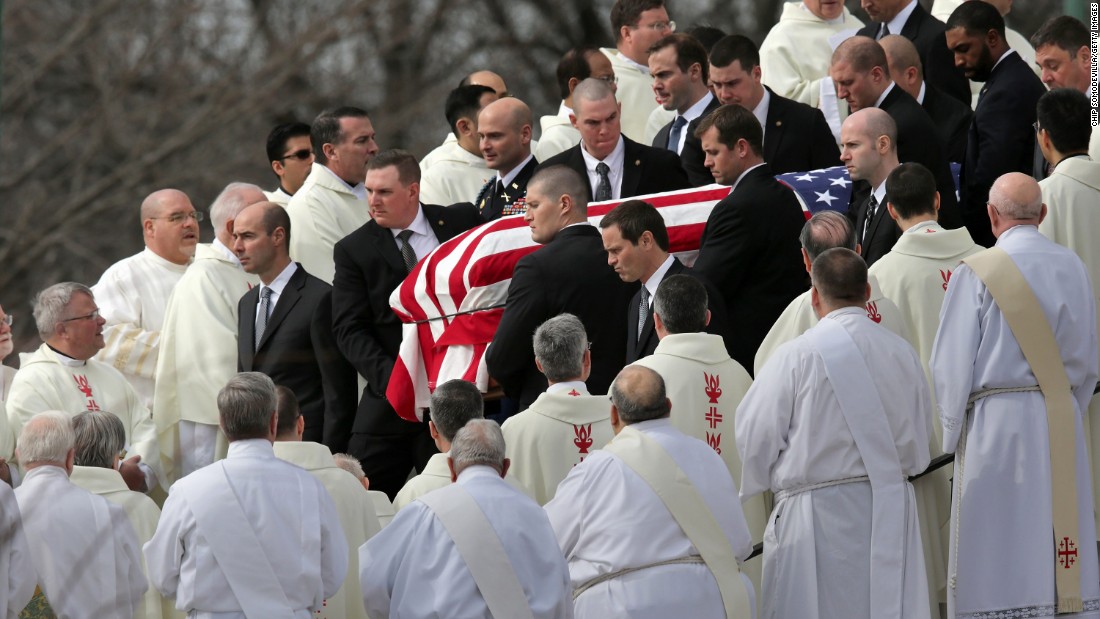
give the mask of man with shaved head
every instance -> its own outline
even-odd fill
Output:
[[[141,205],[141,222],[145,247],[143,251],[118,262],[107,269],[92,289],[100,305],[101,314],[107,322],[104,334],[106,345],[95,358],[114,367],[122,373],[138,393],[144,406],[151,407],[153,398],[155,370],[160,349],[160,336],[168,299],[193,258],[199,238],[198,224],[204,215],[196,211],[187,195],[177,189],[162,189],[147,196]]]
[[[684,189],[690,186],[677,154],[662,148],[655,148],[637,143],[622,133],[620,126],[621,105],[615,100],[615,90],[606,81],[590,78],[581,82],[573,92],[574,114],[569,118],[581,136],[581,143],[542,163],[541,167],[564,165],[574,170],[587,180],[589,188],[587,199],[597,201],[618,200],[639,195]]]
[[[484,185],[476,198],[475,203],[484,219],[490,221],[506,215],[523,214],[527,185],[538,163],[531,154],[532,116],[530,108],[517,98],[504,98],[489,104],[482,109],[478,116],[477,134],[481,154],[488,169],[495,170],[497,174]]]
[[[260,283],[258,278],[242,269],[239,259],[232,250],[234,221],[243,208],[267,200],[261,189],[253,184],[235,182],[227,185],[210,206],[210,222],[214,232],[213,243],[197,245],[195,260],[176,286],[165,311],[153,409],[153,417],[162,446],[162,463],[168,484],[226,455],[227,443],[218,428],[216,394],[237,371],[238,303],[241,296]]]
[[[614,91],[616,77],[609,59],[594,46],[579,46],[571,49],[562,56],[556,69],[557,84],[562,101],[556,114],[541,117],[540,122],[541,131],[537,146],[531,147],[536,159],[544,161],[577,144],[580,140],[580,134],[571,124],[570,117],[573,113],[573,92],[580,82],[590,77],[608,82]]]
[[[881,108],[893,118],[897,127],[897,140],[896,145],[899,161],[920,163],[932,171],[936,178],[937,188],[941,195],[941,220],[945,227],[952,228],[962,225],[955,198],[954,183],[945,153],[947,148],[938,137],[936,128],[929,116],[912,96],[894,82],[885,52],[879,43],[868,37],[857,36],[848,39],[839,45],[832,56],[830,74],[837,87],[838,97],[847,100],[852,112],[871,107]],[[853,186],[852,207],[867,196],[868,187],[858,183]]]
[[[864,181],[870,188],[870,194],[847,212],[855,227],[861,255],[870,266],[889,251],[901,233],[886,212],[886,192],[885,181],[889,173],[899,165],[897,146],[897,127],[890,115],[876,107],[857,111],[846,119],[841,130],[841,159],[853,181]]]
[[[908,93],[919,103],[932,120],[941,141],[946,147],[946,152],[951,162],[962,162],[965,156],[966,137],[973,114],[970,107],[924,80],[923,68],[918,51],[910,40],[900,35],[889,35],[878,41],[886,53],[890,73],[896,84]]]
[[[234,250],[245,272],[258,275],[261,283],[244,294],[238,302],[238,370],[245,372],[261,372],[295,392],[305,421],[304,440],[321,442],[326,419],[348,414],[355,409],[356,376],[354,371],[338,350],[333,333],[331,287],[291,260],[288,249],[291,236],[291,221],[285,209],[272,202],[260,202],[247,207],[238,213],[233,226]]]
[[[943,432],[943,451],[956,454],[951,527],[949,615],[959,617],[991,616],[1046,617],[1082,611],[1081,617],[1093,615],[1100,606],[1100,585],[1089,461],[1083,422],[1098,379],[1096,306],[1087,269],[1076,254],[1044,237],[1037,228],[1048,214],[1038,182],[1024,173],[1001,175],[990,188],[986,211],[997,246],[966,258],[950,277],[930,362]]]

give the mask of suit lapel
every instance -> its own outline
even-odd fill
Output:
[[[390,230],[382,227],[372,220],[367,224],[375,239],[375,247],[392,269],[404,272],[406,271],[405,263],[400,254],[396,240]]]
[[[783,126],[783,119],[785,115],[783,107],[783,103],[779,100],[777,95],[768,88],[768,91],[771,97],[766,120],[766,127],[764,127],[764,160],[770,162],[775,160],[779,145],[782,140],[784,135]]]
[[[637,195],[641,180],[642,173],[641,166],[641,149],[638,144],[623,136],[625,146],[624,147],[623,175],[620,191],[620,198]]]
[[[304,285],[306,274],[302,267],[299,265],[281,293],[269,319],[258,348],[262,348],[301,297],[300,288]]]

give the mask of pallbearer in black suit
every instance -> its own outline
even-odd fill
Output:
[[[233,221],[234,250],[245,271],[259,276],[262,284],[248,291],[238,303],[238,370],[262,372],[294,392],[305,420],[303,440],[321,442],[327,419],[350,414],[355,410],[355,372],[338,350],[333,337],[331,287],[291,260],[288,251],[291,229],[289,216],[283,207],[271,202],[261,202],[243,209]]]
[[[997,178],[1009,172],[1034,173],[1036,144],[1033,124],[1036,120],[1036,105],[1045,90],[1040,80],[1022,58],[1006,43],[1004,19],[996,8],[983,2],[966,2],[954,11],[948,21],[947,44],[954,54],[956,64],[969,79],[986,83],[981,90],[968,136],[966,157],[960,174],[961,209],[967,227],[976,243],[988,247],[995,243],[986,207],[990,187]]]
[[[652,147],[665,149],[680,154],[686,149],[701,153],[698,138],[693,135],[690,128],[698,119],[717,108],[719,104],[708,87],[708,63],[707,52],[697,40],[686,34],[676,33],[665,36],[649,48],[649,61],[650,72],[653,76],[653,89],[659,103],[664,109],[676,112],[673,120],[659,130],[652,143]],[[710,174],[702,164],[702,156],[689,162],[681,157],[684,170],[693,185],[710,184],[711,180]]]
[[[339,348],[367,383],[357,409],[325,421],[325,443],[335,452],[347,451],[360,460],[373,488],[385,492],[392,498],[405,482],[414,466],[419,471],[436,450],[425,423],[412,423],[399,418],[384,396],[402,339],[401,323],[390,308],[389,298],[415,264],[439,244],[483,222],[472,204],[464,203],[446,207],[423,204],[419,201],[420,169],[414,157],[405,151],[392,150],[380,153],[367,164],[366,183],[371,220],[334,245],[335,277],[333,287],[334,330]]]
[[[663,219],[655,207],[643,201],[631,200],[619,205],[600,220],[601,235],[609,264],[624,282],[641,282],[640,290],[632,297],[627,310],[626,363],[629,364],[654,352],[659,340],[655,330],[652,307],[657,288],[665,278],[678,274],[695,275],[691,269],[669,254],[669,236]],[[704,282],[707,287],[711,316],[707,331],[714,334],[723,335],[727,322],[725,307],[720,293],[710,283]]]
[[[715,182],[732,186],[730,194],[715,206],[708,219],[702,235],[699,255],[694,265],[695,272],[712,283],[722,292],[728,313],[729,333],[726,344],[732,358],[746,368],[751,368],[759,344],[787,304],[810,286],[800,256],[799,236],[806,217],[792,190],[778,181],[761,155],[762,130],[754,115],[742,106],[724,105],[704,119],[697,130],[706,155],[705,164],[712,172]]]
[[[931,119],[941,141],[945,146],[945,152],[950,162],[961,163],[965,158],[967,135],[973,115],[972,109],[924,80],[920,57],[913,43],[901,35],[888,35],[879,41],[887,56],[889,71],[896,84],[913,97],[922,107]]]
[[[581,143],[541,163],[539,168],[548,168],[555,165],[564,165],[574,170],[587,180],[588,200],[600,201],[621,199],[646,194],[686,189],[689,185],[678,156],[672,152],[639,144],[622,135],[620,127],[620,105],[615,98],[615,92],[606,81],[587,77],[573,91],[574,114],[569,118],[581,136]]]
[[[752,112],[761,125],[763,132],[763,156],[775,174],[825,168],[839,165],[839,154],[835,140],[821,111],[808,105],[779,96],[763,85],[758,48],[750,39],[739,35],[731,35],[719,40],[710,51],[710,82],[720,104],[739,104]],[[704,154],[693,146],[686,145],[682,157],[688,166],[702,165]],[[692,178],[693,184],[700,185],[714,182],[708,173],[704,178]],[[691,129],[697,129],[698,120]]]
[[[841,157],[853,181],[865,181],[871,188],[871,193],[848,211],[849,219],[853,222],[861,255],[869,266],[891,250],[901,234],[901,230],[890,216],[886,206],[886,179],[891,171],[899,165],[896,146],[897,127],[891,116],[884,111],[876,108],[867,108],[851,114],[842,124],[841,135]]]
[[[485,106],[479,114],[477,131],[481,153],[489,169],[496,171],[496,175],[480,191],[475,202],[485,220],[489,221],[504,216],[523,213],[527,184],[538,164],[531,154],[532,115],[528,106],[517,98],[504,98]]]
[[[549,318],[567,312],[577,316],[584,324],[591,346],[591,372],[586,383],[590,393],[606,393],[617,372],[624,366],[627,304],[634,289],[621,281],[608,264],[599,233],[587,220],[587,184],[577,172],[560,165],[538,170],[528,186],[526,222],[530,225],[532,240],[545,246],[517,261],[509,287],[505,309],[494,338],[485,355],[489,373],[503,388],[508,396],[519,401],[519,411],[525,410],[547,387],[547,381],[535,365],[532,337],[537,327]]]

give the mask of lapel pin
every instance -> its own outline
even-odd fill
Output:
[[[781,120],[777,120],[775,123],[775,126],[778,127],[782,126],[782,122]]]
[[[635,160],[635,162],[634,162],[636,166],[639,166],[641,162],[640,160]]]
[[[438,225],[442,226],[444,225],[444,221],[442,220],[438,220]]]

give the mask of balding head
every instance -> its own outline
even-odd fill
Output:
[[[1038,225],[1046,215],[1047,207],[1042,201],[1042,192],[1040,186],[1031,176],[1017,172],[1013,172],[1001,176],[993,184],[990,189],[987,209],[995,237],[999,238],[1001,234],[1010,228],[1020,225]]]
[[[505,175],[521,164],[529,156],[533,122],[531,110],[524,102],[516,98],[510,97],[497,100],[485,106],[479,113],[477,130],[480,150],[488,168],[496,170]]]
[[[612,413],[612,424],[617,434],[626,425],[654,419],[666,418],[670,415],[671,404],[666,394],[665,384],[661,375],[648,367],[633,365],[624,368],[615,379],[611,387]]]
[[[191,201],[185,193],[176,189],[168,188],[156,191],[148,195],[143,201],[141,205],[141,219],[146,219],[159,216],[166,209],[170,210],[175,207],[184,204],[190,205]]]
[[[187,194],[175,189],[161,189],[147,196],[141,205],[141,215],[144,241],[147,248],[160,257],[173,263],[182,265],[189,263],[194,254],[199,238],[198,221],[202,214],[196,212]]]
[[[241,261],[245,272],[257,274],[264,283],[269,284],[290,263],[289,244],[291,229],[290,219],[284,207],[272,202],[260,202],[244,208],[239,212],[234,222],[233,237],[233,250]]]
[[[897,131],[896,124],[890,115],[878,108],[871,107],[854,112],[843,123],[841,129],[841,160],[853,180],[866,180],[874,189],[884,182],[888,174],[898,165],[897,148]]]
[[[215,199],[209,210],[212,227],[218,240],[228,247],[232,246],[232,223],[241,210],[250,205],[266,201],[267,197],[259,187],[253,184],[240,182],[234,182],[227,185]]]
[[[891,82],[888,62],[883,48],[872,38],[861,36],[853,36],[841,43],[834,52],[831,60],[829,74],[837,87],[837,97],[847,101],[852,111],[875,106],[878,99]]]
[[[807,265],[811,264],[819,255],[828,250],[839,247],[855,250],[857,245],[854,227],[847,217],[835,211],[826,210],[815,214],[805,223],[800,236],[800,240],[804,252]]]
[[[845,307],[863,307],[870,295],[866,262],[852,250],[838,247],[825,251],[814,260],[811,271],[811,281],[812,285],[811,302],[816,314],[820,319],[832,311]]]
[[[493,89],[499,97],[505,97],[509,95],[505,82],[501,76],[489,70],[479,70],[468,75],[460,82],[460,86],[476,85],[485,86]]]
[[[65,469],[67,473],[71,473],[73,464],[75,439],[69,416],[59,411],[45,411],[36,414],[26,423],[20,433],[17,446],[17,454],[24,467],[29,470],[41,466],[57,466]]]
[[[901,35],[892,34],[878,40],[886,55],[890,76],[899,86],[914,98],[918,97],[923,81],[923,69],[919,53],[912,41]]]

